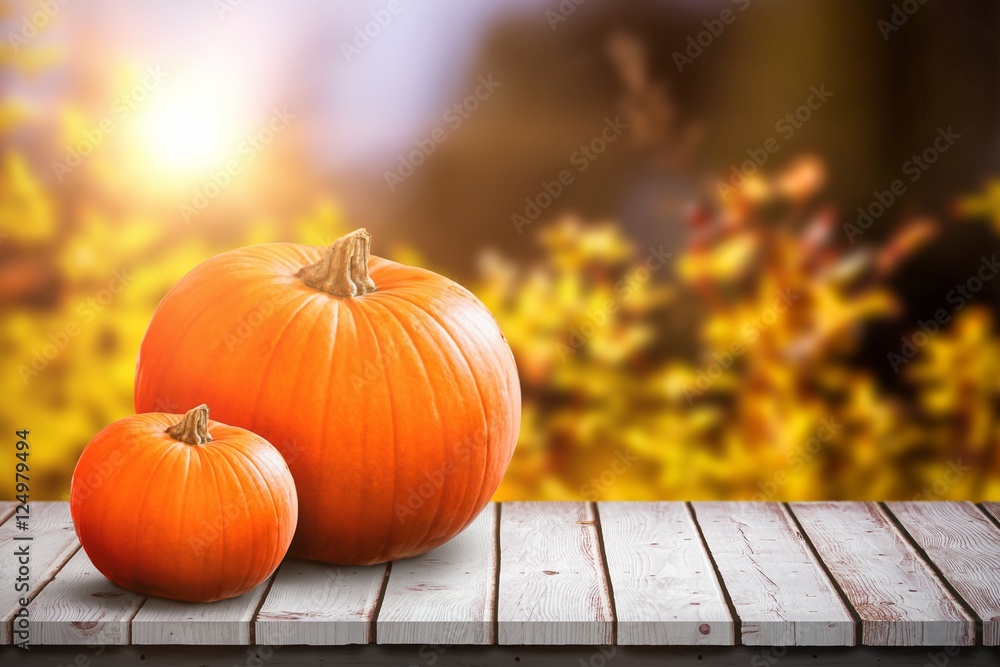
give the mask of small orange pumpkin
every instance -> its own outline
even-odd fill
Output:
[[[205,399],[221,419],[261,434],[275,444],[289,463],[299,495],[299,525],[290,553],[331,563],[368,564],[413,556],[442,544],[470,524],[495,493],[512,456],[520,424],[520,391],[514,357],[492,313],[471,292],[439,274],[370,255],[371,235],[359,229],[325,248],[292,244],[264,244],[223,253],[197,266],[167,293],[156,310],[140,348],[135,389],[137,411],[151,410],[166,400],[187,407]]]
[[[98,433],[83,451],[73,474],[70,497],[71,514],[78,539],[96,568],[117,585],[140,593],[187,601],[206,602],[237,596],[254,588],[272,574],[287,551],[297,523],[297,498],[292,475],[278,451],[261,437],[243,429],[208,420],[208,408],[202,404],[182,416],[163,413],[138,414],[115,422]]]

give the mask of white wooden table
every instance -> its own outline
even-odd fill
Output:
[[[12,503],[0,504],[0,646],[0,664],[78,664],[81,656],[95,664],[189,664],[196,654],[200,664],[270,664],[330,663],[339,656],[354,664],[464,664],[521,661],[525,664],[602,664],[614,656],[620,664],[662,664],[664,656],[697,657],[702,664],[746,664],[755,657],[822,656],[826,664],[926,664],[935,646],[950,664],[1000,665],[1000,618],[1000,503],[742,503],[736,502],[582,503],[508,503],[490,505],[467,530],[449,543],[423,556],[373,567],[334,566],[288,558],[270,580],[240,598],[209,604],[188,604],[139,595],[117,587],[99,574],[77,542],[66,503],[31,504],[30,653],[14,647],[13,618],[17,608],[15,538],[26,534],[14,525]]]

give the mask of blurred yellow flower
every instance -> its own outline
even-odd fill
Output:
[[[24,157],[17,153],[9,152],[3,156],[0,166],[0,229],[14,241],[24,243],[38,243],[52,240],[56,230],[56,218],[53,199],[44,189]]]

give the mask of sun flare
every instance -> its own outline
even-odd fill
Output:
[[[206,170],[225,163],[235,144],[235,132],[232,117],[224,101],[190,90],[168,92],[152,103],[138,119],[137,128],[138,146],[146,159],[160,171],[173,176],[201,174]]]

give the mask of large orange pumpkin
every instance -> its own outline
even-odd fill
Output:
[[[296,527],[297,503],[293,477],[278,451],[260,436],[239,428],[208,420],[208,408],[203,404],[182,415],[159,413],[138,414],[115,422],[98,433],[83,451],[72,476],[70,499],[71,515],[79,541],[96,568],[121,587],[145,594],[187,601],[211,601],[237,596],[256,587],[271,575],[286,553]]]
[[[520,388],[512,354],[494,317],[468,290],[437,274],[370,255],[370,234],[360,229],[325,248],[291,244],[262,244],[225,253],[200,264],[173,287],[158,306],[141,346],[135,388],[137,411],[208,401],[219,418],[261,434],[276,445],[290,465],[299,495],[299,524],[290,552],[306,558],[341,564],[372,564],[419,554],[447,541],[473,520],[496,491],[512,455],[520,423]]]

